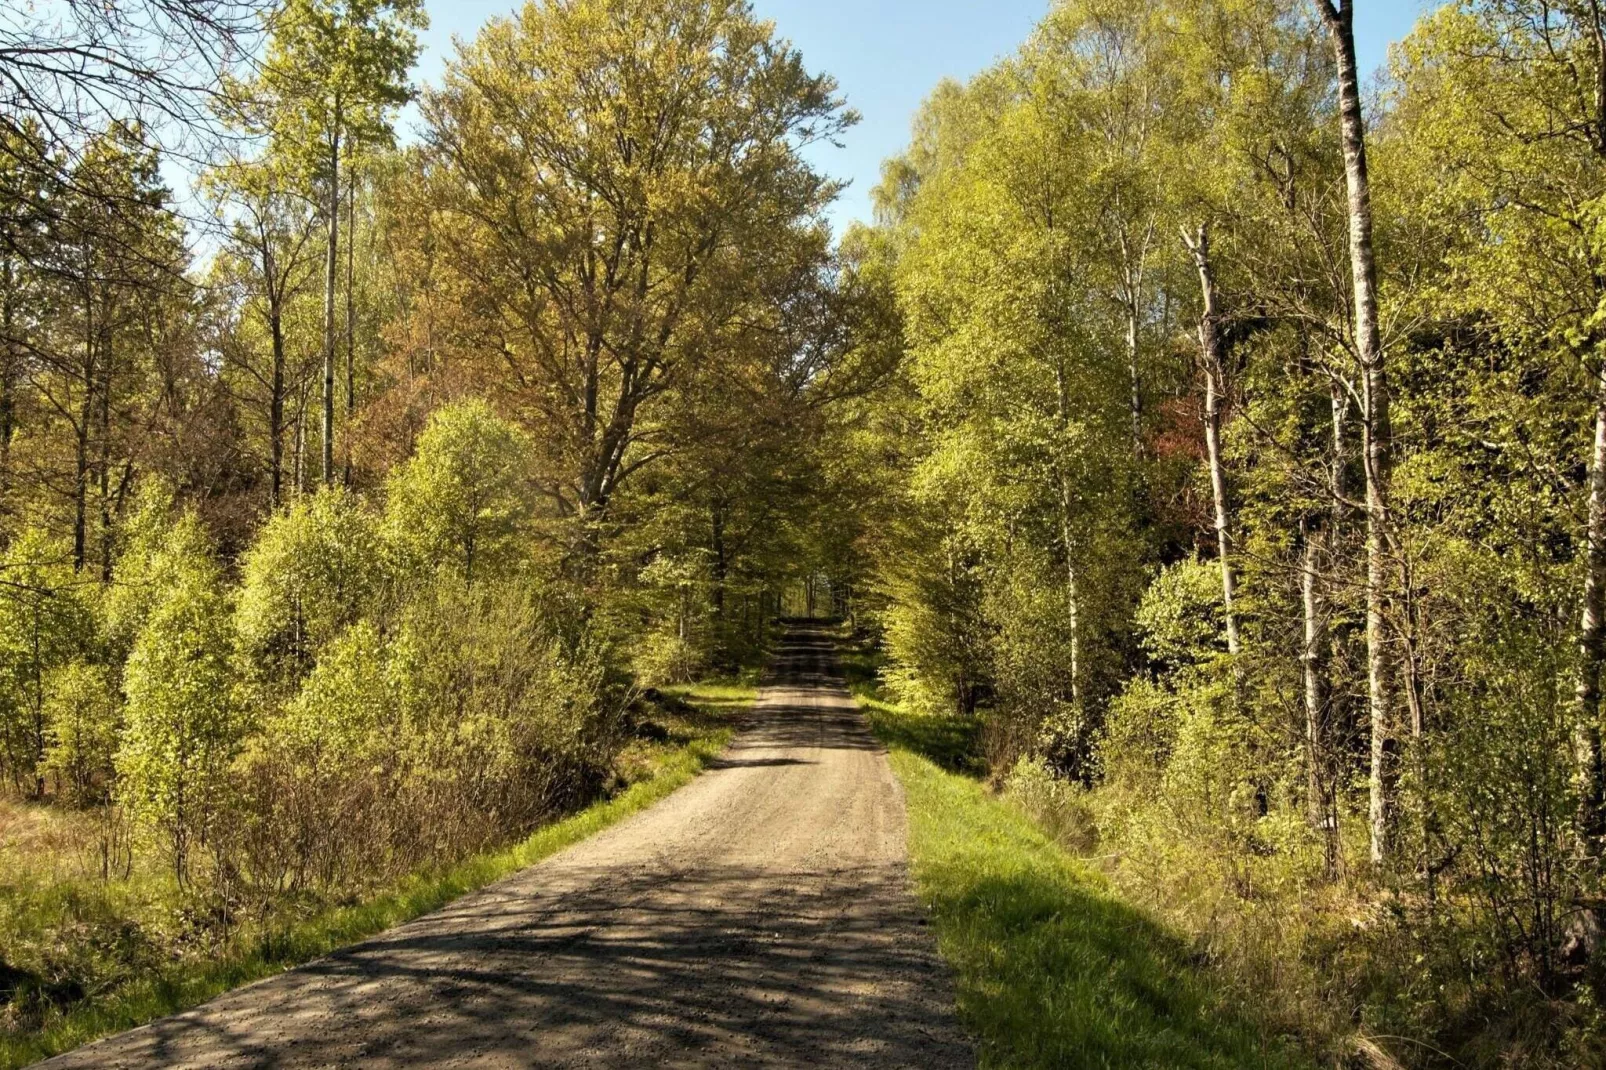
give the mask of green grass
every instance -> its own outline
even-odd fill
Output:
[[[1247,1009],[1232,1007],[1205,968],[1191,960],[1185,944],[1145,914],[1121,901],[1098,874],[1065,853],[1014,806],[993,794],[956,759],[955,746],[965,730],[937,719],[906,714],[856,688],[878,735],[889,746],[892,766],[905,788],[910,819],[910,851],[917,890],[933,917],[941,951],[955,970],[961,1018],[978,1039],[983,1067],[1130,1068],[1275,1068],[1308,1066],[1287,1042],[1263,1034]]]
[[[749,677],[667,689],[692,704],[695,716],[679,719],[670,732],[670,745],[659,747],[642,775],[622,791],[564,819],[544,827],[508,849],[478,855],[441,870],[417,874],[384,893],[353,906],[332,909],[276,935],[271,942],[255,941],[251,948],[208,961],[185,961],[150,977],[123,985],[108,997],[82,1002],[38,1031],[24,1035],[0,1036],[0,1070],[9,1070],[79,1046],[90,1041],[196,1005],[240,985],[273,975],[446,905],[451,900],[533,864],[657,802],[694,778],[723,750],[733,731],[732,716],[749,706],[757,693]]]

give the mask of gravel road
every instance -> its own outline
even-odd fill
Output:
[[[48,1067],[526,1067],[854,1066],[942,1068],[974,1066],[974,1056],[953,1015],[952,984],[907,881],[903,794],[834,669],[831,642],[823,631],[797,627],[781,648],[749,723],[709,771],[659,804],[543,862],[436,912],[318,961],[230,993],[191,1011],[100,1041],[40,1065]]]

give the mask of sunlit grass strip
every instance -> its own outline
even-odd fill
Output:
[[[1257,1029],[1249,1012],[1230,1006],[1204,970],[1189,961],[1186,946],[1147,915],[1121,901],[1102,878],[1044,836],[1022,812],[955,767],[950,747],[954,734],[928,718],[912,717],[861,692],[860,700],[889,750],[893,768],[905,789],[910,822],[909,846],[917,892],[932,913],[941,952],[955,970],[960,1017],[978,1040],[982,1067],[1129,1068],[1278,1068],[1307,1066],[1288,1044]]]
[[[32,1035],[0,1038],[0,1070],[10,1070],[197,1005],[240,986],[276,974],[444,906],[452,900],[527,867],[659,801],[696,777],[725,748],[735,728],[727,726],[710,729],[662,757],[651,774],[615,795],[541,829],[509,849],[475,856],[441,871],[413,875],[393,889],[357,905],[332,909],[274,936],[272,942],[207,962],[188,962],[152,978],[130,982],[105,999],[87,1001]],[[752,687],[723,682],[706,688],[675,689],[695,703],[702,699],[720,710],[747,706],[755,697]]]

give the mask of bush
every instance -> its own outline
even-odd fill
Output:
[[[454,404],[436,411],[419,439],[414,456],[396,471],[389,483],[384,532],[404,573],[424,577],[442,568],[467,583],[497,578],[529,554],[526,528],[534,510],[533,492],[528,480],[532,462],[528,440],[517,429],[497,417],[483,401],[473,400]]]
[[[234,706],[230,617],[220,570],[192,513],[179,522],[170,548],[154,556],[152,574],[161,577],[147,619],[137,633],[126,669],[127,725],[116,759],[120,798],[140,823],[161,831],[170,849],[174,870],[181,882],[187,879],[192,845],[205,844],[224,806],[229,786],[227,773],[242,734],[242,721]]]
[[[71,568],[69,546],[38,531],[23,534],[9,549],[4,566],[4,583],[0,585],[0,759],[7,777],[18,791],[43,795],[46,774],[42,766],[50,743],[47,678],[54,670],[87,651],[94,642],[94,620],[81,583]]]
[[[333,487],[299,500],[269,518],[243,559],[240,597],[235,617],[238,649],[244,668],[255,680],[287,686],[309,670],[319,649],[368,610],[383,581],[376,519],[347,491]]]
[[[904,551],[885,563],[878,578],[878,593],[886,602],[878,618],[888,659],[881,676],[899,702],[926,714],[974,713],[986,692],[988,632],[982,611],[983,581],[974,548],[958,535],[942,532],[932,524],[916,524],[901,534]]]
[[[1221,579],[1218,566],[1193,558],[1163,568],[1141,598],[1135,616],[1144,650],[1161,671],[1173,671],[1205,663],[1226,651]]]
[[[126,660],[138,633],[164,591],[176,580],[172,572],[190,555],[211,553],[211,546],[201,525],[183,522],[172,487],[158,478],[140,483],[131,512],[121,531],[123,548],[117,559],[111,583],[102,591],[101,608],[109,663],[119,669]],[[194,545],[181,545],[178,540],[186,540]]]
[[[57,797],[78,806],[100,805],[109,801],[114,774],[114,763],[121,727],[121,707],[107,667],[76,660],[53,671],[46,681],[45,712],[50,740],[41,766],[42,774],[53,779]]]
[[[1060,776],[1041,759],[1021,758],[1005,778],[1005,793],[1041,830],[1072,853],[1083,855],[1091,853],[1100,842],[1095,816],[1083,800],[1084,789]]]
[[[397,733],[410,776],[405,790],[415,797],[410,811],[429,818],[419,832],[431,852],[448,854],[527,830],[545,816],[576,806],[599,790],[616,739],[620,708],[606,672],[606,652],[589,638],[566,642],[557,623],[527,584],[512,582],[467,586],[460,580],[444,576],[423,590],[404,611],[387,669],[401,711]]]
[[[696,644],[681,636],[675,629],[650,632],[639,641],[633,663],[635,674],[640,683],[647,686],[686,683],[696,678],[706,667],[705,651]]]
[[[386,671],[384,646],[375,627],[363,620],[329,643],[293,699],[266,720],[241,757],[238,774],[241,816],[234,834],[243,864],[239,868],[257,900],[266,904],[283,894],[311,891],[339,895],[393,874],[413,861],[391,835],[397,791],[397,705]]]
[[[639,573],[643,616],[656,620],[658,625],[645,629],[636,643],[631,665],[640,683],[651,686],[689,682],[708,668],[715,644],[709,584],[704,563],[696,555],[659,553]]]

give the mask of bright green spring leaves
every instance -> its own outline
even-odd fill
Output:
[[[528,438],[509,424],[496,418],[484,402],[470,401],[439,411],[419,440],[415,456],[394,474],[388,488],[385,535],[403,575],[444,567],[467,583],[504,573],[528,550],[527,529],[535,509],[535,487],[530,478],[532,451]]]

